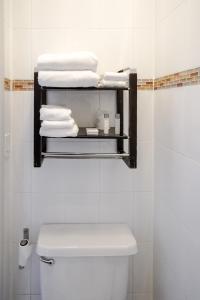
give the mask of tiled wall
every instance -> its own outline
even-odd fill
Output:
[[[155,214],[155,286],[155,300],[169,300],[185,299],[190,300],[199,299],[200,291],[199,279],[200,275],[199,263],[200,243],[199,233],[200,219],[200,187],[199,183],[200,173],[200,145],[199,140],[200,120],[199,116],[200,106],[200,85],[195,85],[176,88],[159,90],[155,92]],[[200,49],[200,44],[197,36],[200,24],[199,17],[200,4],[199,0],[178,1],[158,0],[156,13],[157,17],[156,53],[156,76],[163,76],[189,69],[199,67],[200,63],[199,53]]]
[[[34,254],[26,269],[22,271],[17,270],[17,244],[22,235],[23,227],[30,227],[32,243],[36,243],[39,226],[44,222],[124,222],[130,225],[135,235],[139,245],[139,254],[130,262],[129,295],[129,300],[152,300],[152,245],[153,235],[152,156],[153,90],[139,91],[138,101],[138,170],[130,170],[122,161],[110,160],[46,160],[40,169],[33,169],[33,91],[12,91],[8,92],[10,107],[11,133],[11,147],[10,166],[11,170],[10,191],[10,200],[6,202],[7,207],[11,207],[8,221],[11,235],[10,246],[13,256],[11,267],[10,289],[13,293],[13,298],[19,300],[38,300],[40,292],[39,281],[39,264],[38,257]],[[7,11],[11,12],[12,7],[11,24],[7,27],[9,33],[6,40],[8,45],[11,38],[9,56],[5,77],[10,79],[33,80],[33,69],[38,55],[47,51],[91,50],[95,52],[100,59],[99,74],[106,70],[117,70],[128,65],[137,67],[139,78],[153,78],[154,68],[153,53],[154,1],[144,0],[108,0],[89,0],[83,1],[73,0],[46,0],[42,1],[34,0],[13,0],[11,7],[7,1]],[[49,101],[69,102],[74,114],[80,125],[94,123],[94,115],[98,107],[114,110],[113,92],[89,93],[63,93],[58,94],[51,94]],[[60,142],[50,146],[55,148],[74,147],[78,149],[88,149],[88,144],[83,142],[67,143]],[[89,142],[91,151],[111,151],[114,145],[101,142],[95,143]]]
[[[0,217],[0,299],[3,297],[2,293],[3,273],[3,259],[2,261],[3,253],[3,190],[3,161],[3,121],[2,123],[3,113],[2,109],[3,105],[3,76],[4,78],[3,69],[3,64],[4,66],[3,57],[3,47],[0,47],[0,167]],[[0,44],[3,45],[3,24],[2,20],[3,14],[3,6],[1,1],[0,3]]]

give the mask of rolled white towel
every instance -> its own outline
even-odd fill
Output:
[[[41,55],[38,58],[37,65],[38,71],[41,70],[52,70],[63,71],[68,70],[72,71],[77,70],[90,70],[96,72],[97,68],[98,60],[96,56],[96,55],[91,52],[83,51],[79,52],[63,53],[49,53]]]
[[[99,87],[118,88],[127,88],[128,86],[128,82],[124,81],[117,81],[101,80],[99,84]]]
[[[126,72],[119,72],[121,73],[113,72],[106,72],[103,76],[103,80],[108,81],[128,81],[129,78],[129,74]]]
[[[76,124],[70,129],[66,128],[54,129],[46,129],[45,127],[41,127],[40,130],[40,136],[47,137],[56,137],[60,138],[65,137],[76,137],[78,133],[79,130],[77,125]]]
[[[48,129],[65,129],[65,128],[69,129],[73,128],[73,127],[75,123],[74,119],[71,118],[71,119],[64,121],[43,121],[41,125],[43,128]]]
[[[71,110],[65,107],[59,106],[47,105],[43,105],[41,109],[40,110],[40,120],[47,121],[62,121],[71,120]]]
[[[99,76],[97,73],[90,71],[40,71],[38,77],[38,81],[41,86],[52,87],[97,87],[99,80]]]

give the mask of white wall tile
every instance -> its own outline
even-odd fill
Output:
[[[156,290],[155,297],[155,299],[160,299],[169,300],[167,299],[179,300],[184,299],[184,288],[182,279],[179,272],[176,271],[178,270],[171,269],[169,265],[162,259],[159,262],[159,266],[160,270],[159,275],[159,288],[160,289]]]
[[[119,0],[115,1],[115,12],[113,15],[113,2],[109,1],[86,0],[83,3],[77,0],[73,1],[68,1],[60,0],[57,2],[46,0],[42,2],[36,0],[32,2],[32,24],[33,28],[81,28],[85,27],[94,28],[116,28],[131,27],[132,23],[132,1],[126,0],[123,3]],[[48,11],[46,8],[48,5]]]
[[[167,0],[169,1],[163,0],[159,0],[157,1],[156,2],[156,16],[159,21],[160,21],[165,18],[169,16],[174,10],[178,8],[178,6],[184,1],[182,0]]]
[[[12,151],[11,155],[12,163],[12,182],[14,191],[19,192],[23,192],[27,193],[31,192],[32,188],[32,177],[31,170],[33,163],[33,154],[32,156],[33,148],[32,143],[26,143],[28,142],[24,143],[16,143],[12,145]]]
[[[134,18],[133,16],[134,22],[134,27],[148,28],[152,28],[154,27],[155,13],[155,5],[154,1],[139,0],[135,0],[134,13]]]
[[[32,194],[30,193],[13,193],[11,202],[12,208],[13,232],[13,242],[18,243],[22,238],[23,240],[23,229],[26,228],[31,228],[31,206]]]
[[[169,14],[169,16],[162,21],[157,23],[156,53],[157,68],[156,72],[156,76],[161,76],[169,74],[178,72],[182,70],[190,69],[199,66],[199,57],[198,55],[200,47],[199,39],[196,39],[199,21],[198,14],[199,5],[199,1],[193,0],[192,1],[184,0],[178,7]],[[181,25],[184,21],[184,31]],[[180,53],[180,48],[181,50],[181,56]]]
[[[160,197],[160,201],[165,202],[168,208],[172,210],[179,222],[183,223],[186,228],[190,231],[193,236],[198,236],[199,220],[199,209],[198,211],[199,203],[199,198],[200,190],[198,181],[200,170],[199,165],[194,161],[189,159],[184,156],[163,147],[159,147],[157,153],[156,172],[156,176],[158,176],[157,182],[159,184],[156,190]]]
[[[133,177],[133,189],[136,191],[151,191],[152,189],[152,178],[153,160],[152,143],[146,142],[142,143],[138,143],[137,152],[138,150],[137,157],[137,169],[134,170]]]
[[[155,300],[182,299],[198,299],[200,293],[198,280],[199,276],[198,266],[200,241],[198,232],[199,224],[199,197],[200,193],[198,181],[200,169],[199,164],[199,141],[198,137],[199,119],[198,115],[199,107],[199,86],[193,86],[180,88],[168,89],[156,92],[155,103],[155,136],[156,140],[155,149],[155,229],[155,263],[154,267],[155,281]],[[193,0],[185,0],[167,1],[157,1],[156,65],[156,77],[194,68],[199,66],[199,41],[196,37],[199,23],[198,13],[199,1]]]
[[[199,55],[198,55],[200,47],[200,44],[199,39],[196,38],[198,34],[198,28],[200,23],[199,19],[198,12],[200,8],[200,4],[198,0],[194,0],[190,1],[189,0],[187,1],[189,6],[188,8],[188,12],[187,16],[189,24],[187,25],[189,26],[188,31],[188,54],[189,54],[187,58],[188,60],[188,62],[192,67],[199,66],[200,62]]]
[[[33,142],[33,93],[27,92],[13,92],[12,97],[12,111],[11,109],[12,115],[12,137],[13,143]]]
[[[72,115],[79,127],[95,127],[96,119],[96,114],[99,108],[99,97],[98,93],[92,93],[84,92],[80,93],[76,92],[68,92],[66,96],[66,99],[64,103],[66,103],[68,107],[72,110]],[[80,107],[81,109],[81,114],[80,111]]]
[[[64,223],[65,211],[65,201],[64,197],[60,194],[56,193],[51,193],[45,192],[47,193],[39,193],[41,194],[36,193],[32,194],[32,241],[35,242],[37,241],[39,230],[41,225],[47,223]]]
[[[13,0],[12,3],[12,10],[13,26],[15,29],[18,28],[30,28],[31,26],[31,0]]]
[[[187,87],[165,90],[167,91],[159,91],[155,96],[160,100],[156,102],[155,107],[156,137],[162,144],[169,147],[174,150],[183,154],[197,161],[200,161],[199,153],[200,149],[199,139],[197,138],[200,126],[198,115],[199,107],[199,98],[200,86],[190,86],[192,87]]]
[[[71,192],[77,192],[77,187],[79,192],[98,192],[100,187],[99,184],[99,172],[98,174],[99,166],[99,161],[95,160],[66,160],[48,159],[44,161],[41,169],[33,169],[33,192],[43,192],[47,191],[56,193],[56,192],[60,193]],[[86,169],[87,171],[87,177],[86,174]]]
[[[31,295],[31,300],[41,300],[41,296],[39,295]]]
[[[140,92],[139,90],[138,95],[138,117],[137,115],[138,123],[138,141],[141,142],[151,142],[153,138],[153,102],[154,96],[153,92],[149,91],[144,92],[146,91]]]
[[[124,223],[130,225],[133,217],[132,209],[133,195],[131,192],[118,192],[116,193],[101,193],[100,198],[100,200],[99,221],[102,223]]]
[[[31,300],[31,296],[29,295],[15,295],[15,298],[13,299],[18,300]]]
[[[133,57],[134,61],[134,65],[137,69],[138,77],[141,78],[153,78],[154,76],[154,36],[152,30],[148,28],[148,29],[144,28],[144,29],[137,28],[135,29],[134,30],[134,40],[133,51],[134,55]]]
[[[31,30],[25,29],[17,29],[13,30],[13,39],[12,44],[13,42],[12,63],[13,78],[16,79],[32,79],[33,77],[33,69],[31,69]]]
[[[161,23],[157,25],[158,32],[158,36],[157,40],[158,42],[156,46],[157,50],[157,55],[156,55],[158,70],[159,70],[156,74],[156,76],[162,76],[168,74],[175,73],[187,69],[191,68],[190,61],[190,57],[188,41],[189,36],[188,31],[189,31],[188,8],[188,4],[185,0],[181,6],[177,9],[167,18]],[[181,25],[184,19],[185,26],[185,30],[184,31]],[[182,50],[180,56],[180,49],[184,49]]]
[[[153,202],[153,196],[151,192],[136,192],[135,195],[135,204],[133,209],[134,213],[134,217],[132,218],[135,237],[138,243],[146,242],[153,242],[153,207],[154,209]]]
[[[153,253],[151,252],[153,251],[152,244],[145,244],[143,245],[139,245],[138,253],[134,257],[134,275],[133,286],[133,290],[135,294],[142,293],[151,293],[153,289],[152,282],[153,284],[153,274],[152,257]]]
[[[67,223],[97,223],[98,221],[99,209],[99,197],[100,197],[98,193],[78,193],[74,194],[65,194],[63,195],[64,203],[64,222]]]
[[[119,160],[101,160],[100,165],[100,182],[101,192],[115,192],[132,191],[133,187],[132,186],[133,178],[132,180],[133,174],[133,170],[129,169],[123,161]]]
[[[96,0],[94,1],[90,1],[90,5],[91,6],[91,2],[95,2],[94,6],[93,7],[93,22],[92,26],[95,28],[123,28],[132,27],[133,25],[133,19],[132,14],[133,16],[134,1],[128,0],[123,1],[118,0],[113,3],[112,1],[105,1],[107,0],[100,1]],[[91,14],[91,7],[90,6],[89,9],[89,10]],[[98,14],[97,12],[96,10],[98,10]]]
[[[146,293],[142,294],[134,294],[134,300],[153,300],[153,296],[152,293]]]

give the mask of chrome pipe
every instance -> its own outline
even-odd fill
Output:
[[[42,156],[45,158],[70,158],[79,159],[77,158],[86,159],[107,159],[121,159],[126,157],[130,157],[128,153],[74,153],[50,152],[42,152]]]

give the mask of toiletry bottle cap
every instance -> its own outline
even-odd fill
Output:
[[[105,113],[104,116],[104,118],[109,118],[109,114],[107,113]]]

